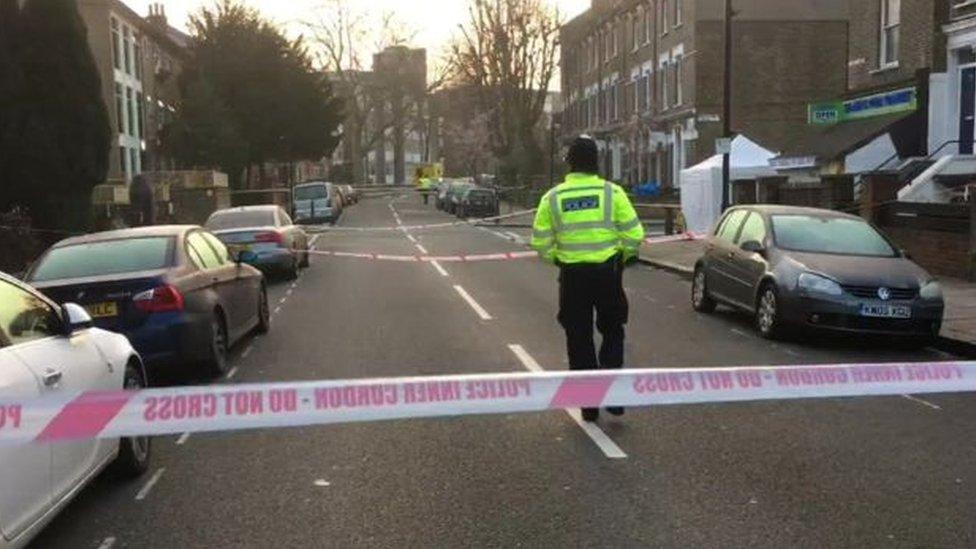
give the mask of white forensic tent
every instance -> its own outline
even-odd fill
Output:
[[[688,231],[702,233],[709,231],[721,214],[722,188],[722,173],[723,155],[717,154],[696,165],[682,170],[680,176],[680,186],[681,204]],[[730,160],[730,180],[747,179],[758,177],[776,175],[776,171],[769,166],[769,160],[778,155],[740,134],[732,140]]]

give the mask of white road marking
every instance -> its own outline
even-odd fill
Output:
[[[99,545],[97,549],[109,549],[114,546],[116,541],[116,537],[110,536],[103,540],[101,544]]]
[[[279,301],[279,305],[280,303],[282,305],[285,304],[287,300],[287,295],[286,297],[282,297]]]
[[[314,486],[321,487],[328,487],[332,484],[330,482],[325,480],[326,479],[318,479],[313,482]]]
[[[928,407],[935,410],[941,410],[941,407],[933,403],[917,397],[907,394],[903,394],[902,397],[907,399],[918,403]]]
[[[522,237],[519,235],[509,231],[505,231],[504,235],[507,235],[512,239],[517,242],[521,241]]]
[[[747,333],[737,328],[732,328],[729,330],[733,333],[742,337],[750,337],[750,334]]]
[[[419,251],[423,254],[425,255],[429,255],[429,253],[425,247],[418,243],[418,244],[415,245],[418,250]]]
[[[275,315],[279,313],[281,309],[281,307],[279,306],[275,308],[272,314]]]
[[[253,344],[249,344],[243,351],[241,355],[242,359],[247,357],[251,352],[253,348]]]
[[[144,500],[148,495],[151,490],[156,484],[166,469],[164,467],[157,470],[135,496],[135,500],[138,501]]]
[[[235,366],[227,373],[225,378],[229,380],[233,378],[236,374],[238,372],[238,368],[239,367]]]
[[[469,305],[478,315],[483,320],[491,320],[492,316],[468,294],[462,286],[458,285],[454,285],[454,288],[457,292]]]
[[[416,244],[417,243],[417,239],[411,234],[407,233],[406,236],[410,241]]]
[[[442,276],[447,277],[449,276],[449,273],[442,267],[438,261],[434,260],[430,261],[430,263]]]
[[[803,354],[794,350],[787,348],[783,350],[789,355],[798,358],[803,356]]]
[[[190,436],[192,434],[189,432],[185,432],[180,435],[180,436],[176,441],[177,446],[178,445],[183,445]]]
[[[286,291],[286,296],[291,296],[294,290],[294,285],[287,290]]]
[[[594,423],[583,421],[579,410],[566,410],[567,413],[574,421],[592,440],[608,458],[615,459],[625,459],[627,455],[599,426]],[[545,371],[532,356],[520,344],[509,344],[508,347],[516,356],[527,370],[538,373]]]
[[[309,245],[310,247],[314,246],[318,239],[320,238],[321,234],[315,234],[309,241]]]

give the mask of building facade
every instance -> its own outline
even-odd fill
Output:
[[[133,176],[149,169],[162,169],[172,164],[162,151],[159,135],[160,129],[175,112],[178,101],[176,83],[189,38],[168,26],[162,4],[153,5],[149,18],[143,18],[119,0],[78,0],[79,10],[87,28],[88,41],[100,73],[102,88],[114,134],[109,166],[108,183],[128,183]]]
[[[563,100],[562,133],[565,140],[582,132],[594,136],[601,147],[604,176],[629,184],[656,180],[666,187],[677,186],[680,170],[715,154],[715,140],[722,135],[724,48],[724,3],[713,0],[593,0],[591,8],[565,25],[561,32],[561,71]],[[848,5],[845,0],[734,0],[732,67],[732,129],[772,149],[784,148],[803,138],[808,102],[845,91]]]

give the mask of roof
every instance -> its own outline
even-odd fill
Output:
[[[863,220],[861,217],[854,215],[834,210],[808,207],[768,204],[752,204],[748,205],[735,206],[733,209],[749,209],[761,212],[767,215],[785,214],[800,215],[807,215],[823,217],[836,217]]]
[[[782,153],[781,157],[815,156],[819,162],[827,162],[839,159],[867,144],[880,135],[889,131],[891,127],[903,121],[907,123],[914,123],[914,118],[907,120],[917,113],[913,112],[907,113],[903,112],[859,120],[847,121],[812,130],[794,144],[787,147]]]
[[[166,236],[178,236],[192,229],[198,229],[201,227],[194,225],[156,225],[147,227],[131,228],[101,232],[67,238],[57,243],[54,247],[59,247],[104,241],[143,237]]]

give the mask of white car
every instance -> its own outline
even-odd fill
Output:
[[[134,389],[145,387],[147,379],[139,356],[124,336],[92,327],[91,317],[82,307],[69,303],[60,307],[35,290],[0,272],[0,401],[20,401],[47,396],[73,397],[84,391]],[[146,437],[108,440],[88,440],[47,444],[0,445],[0,548],[24,546],[96,475],[108,466],[120,475],[136,476],[147,470],[150,453],[150,439]]]

